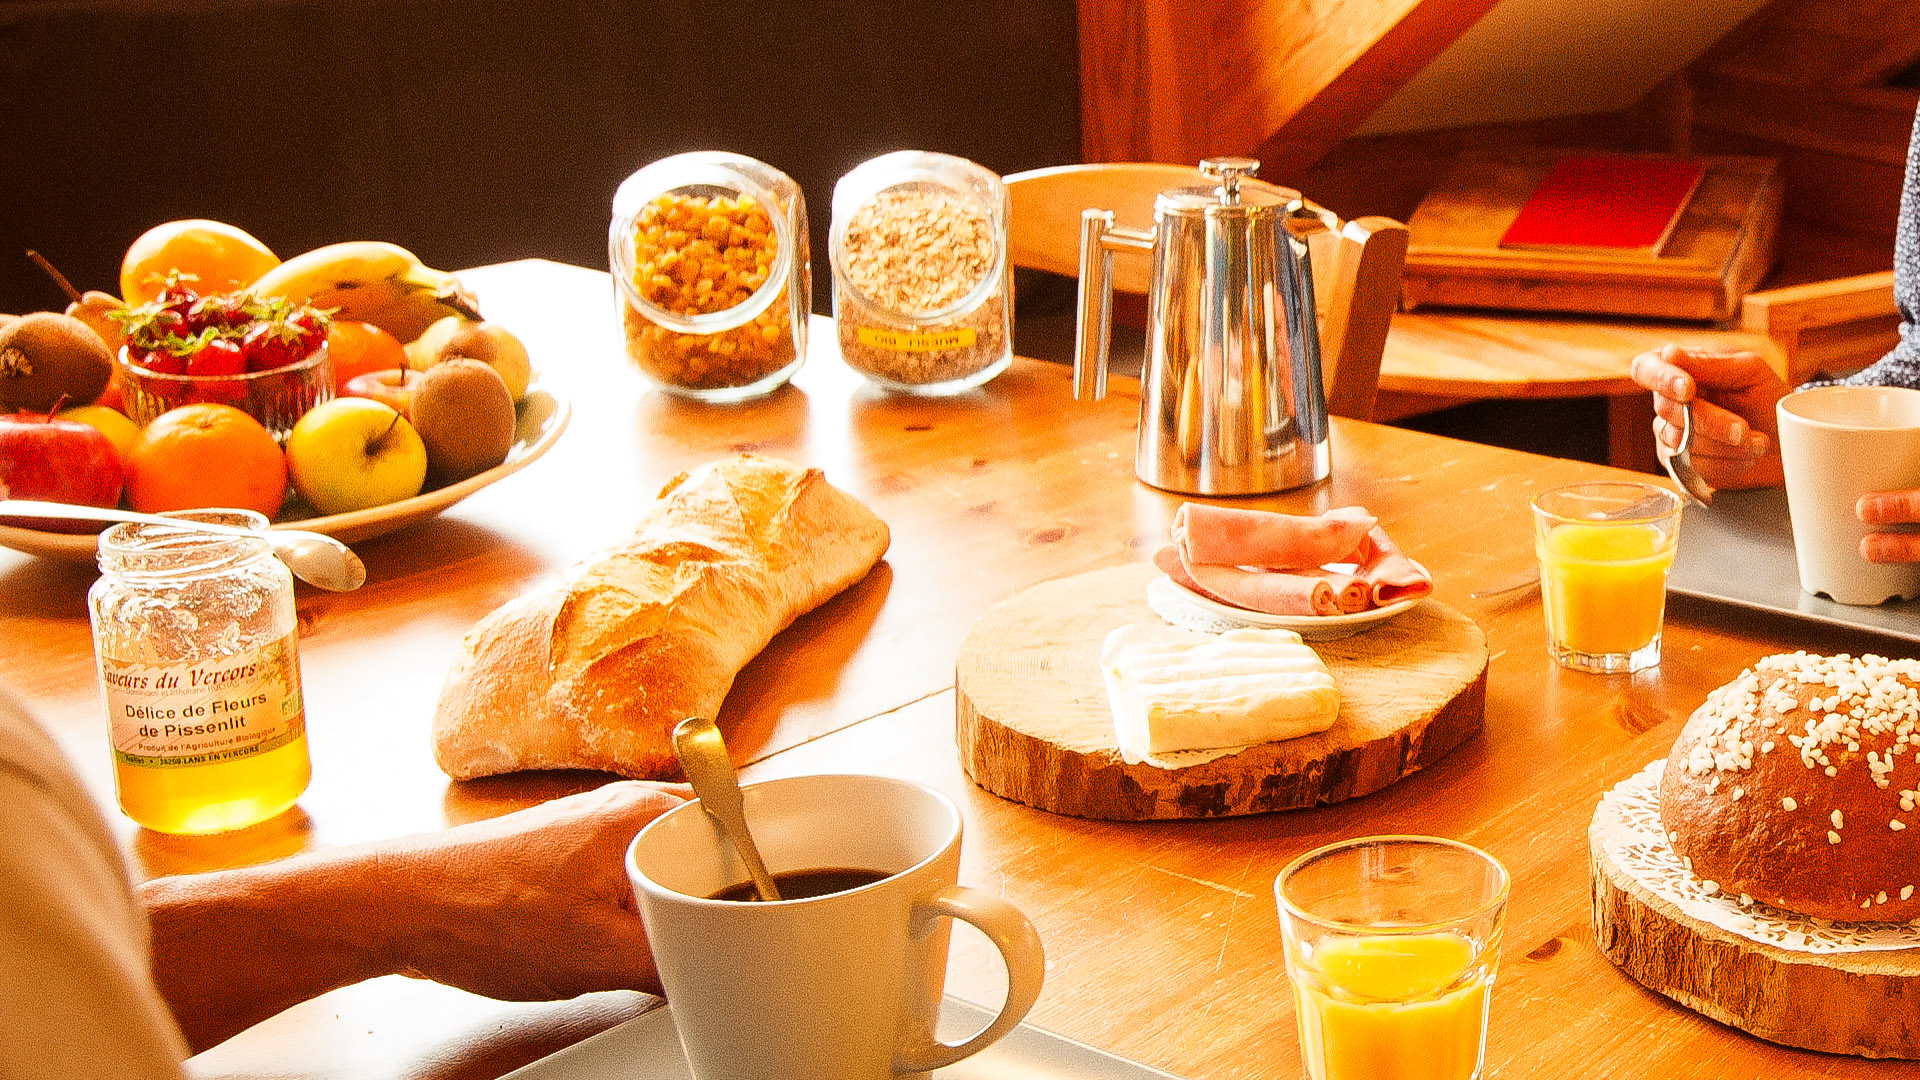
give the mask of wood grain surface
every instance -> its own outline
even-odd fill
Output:
[[[1642,984],[1698,1012],[1771,1041],[1795,1047],[1873,1058],[1920,1059],[1920,951],[1906,950],[1817,955],[1785,950],[1746,939],[1690,917],[1650,891],[1607,856],[1596,830],[1590,836],[1589,852],[1595,941],[1610,960]]]
[[[838,360],[829,327],[815,323],[808,362],[791,388],[739,407],[700,406],[651,391],[623,360],[608,276],[581,268],[529,261],[463,273],[489,315],[525,339],[542,376],[574,402],[574,422],[546,458],[425,524],[361,546],[372,577],[359,593],[297,595],[315,780],[295,811],[244,833],[188,841],[139,832],[116,814],[85,608],[92,570],[0,551],[0,681],[49,726],[110,818],[140,876],[261,861],[304,849],[436,829],[608,782],[606,774],[561,772],[452,783],[433,765],[427,739],[434,699],[462,635],[491,608],[628,530],[661,482],[680,469],[746,447],[820,467],[889,522],[894,544],[875,574],[783,632],[738,678],[719,719],[749,778],[852,770],[921,779],[953,797],[967,819],[962,880],[998,892],[1031,916],[1049,952],[1047,982],[1030,1022],[1193,1080],[1297,1080],[1302,1071],[1270,887],[1291,857],[1331,840],[1392,831],[1444,835],[1477,845],[1505,863],[1514,880],[1487,1042],[1488,1077],[1852,1078],[1920,1075],[1916,1066],[1784,1048],[1717,1023],[1644,988],[1609,962],[1592,937],[1585,831],[1601,792],[1665,752],[1703,696],[1761,656],[1786,649],[1912,655],[1900,641],[1675,598],[1669,603],[1662,665],[1628,677],[1572,673],[1551,663],[1537,597],[1472,600],[1474,589],[1511,580],[1534,564],[1528,498],[1552,485],[1623,475],[1604,468],[1334,418],[1331,479],[1306,489],[1235,504],[1302,513],[1359,504],[1436,577],[1436,598],[1482,627],[1489,651],[1483,731],[1427,768],[1366,797],[1288,812],[1199,821],[1106,822],[1055,815],[987,793],[966,778],[954,740],[954,663],[967,632],[994,604],[1044,580],[1148,559],[1180,502],[1131,478],[1138,390],[1118,379],[1103,403],[1073,402],[1066,368],[1024,360],[981,389],[950,399],[920,400],[875,392]],[[397,976],[356,985],[302,1004],[198,1057],[194,1076],[447,1080],[494,1076],[655,1004],[631,992],[549,1003],[499,1003]],[[963,997],[992,1004],[1004,987],[990,946],[959,932],[948,986]]]
[[[1300,808],[1369,794],[1437,760],[1479,731],[1483,714],[1487,655],[1484,635],[1471,619],[1430,600],[1359,635],[1311,644],[1330,670],[1340,691],[1340,716],[1326,732],[1252,746],[1225,757],[1176,769],[1121,760],[1098,658],[1106,634],[1127,623],[1162,624],[1145,600],[1146,584],[1160,573],[1151,565],[1137,563],[1079,574],[1036,585],[994,607],[976,624],[959,650],[956,680],[956,736],[963,765],[975,782],[991,792],[1060,814],[1124,821],[1205,818]]]

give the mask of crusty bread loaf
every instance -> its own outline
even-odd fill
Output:
[[[1920,915],[1920,708],[1920,661],[1797,653],[1767,657],[1710,695],[1686,724],[1666,763],[1659,794],[1661,819],[1674,849],[1703,881],[1712,881],[1728,896],[1745,895],[1775,907],[1831,920],[1910,920]]]
[[[436,760],[450,776],[462,779],[526,769],[589,768],[640,778],[668,778],[679,771],[670,742],[672,728],[686,716],[715,716],[736,675],[782,628],[866,575],[888,548],[889,530],[865,505],[826,482],[819,470],[742,454],[676,477],[665,486],[629,542],[572,567],[560,581],[521,596],[489,614],[468,634],[439,698],[432,732]]]

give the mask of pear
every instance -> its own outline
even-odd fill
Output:
[[[65,310],[66,314],[84,323],[99,335],[111,354],[116,354],[124,345],[124,330],[120,323],[111,316],[113,312],[125,310],[126,305],[116,296],[97,290],[89,290],[68,304]]]
[[[523,343],[509,331],[495,323],[474,321],[460,316],[448,316],[431,324],[421,337],[407,347],[409,365],[423,371],[454,357],[475,359],[493,368],[501,377],[516,403],[524,396],[531,377],[530,359]]]
[[[426,448],[431,474],[439,484],[453,483],[504,463],[512,446],[516,419],[513,400],[506,384],[495,369],[477,359],[452,357],[433,365],[420,378],[411,403],[411,420]]]

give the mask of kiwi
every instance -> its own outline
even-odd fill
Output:
[[[411,405],[411,420],[426,448],[431,473],[439,483],[452,483],[503,463],[512,445],[516,418],[513,400],[504,380],[491,366],[474,359],[452,358],[435,365],[422,374]]]
[[[66,314],[36,311],[0,325],[0,411],[49,412],[62,400],[74,405],[92,403],[103,391],[112,372],[113,360],[100,336],[87,324]]]

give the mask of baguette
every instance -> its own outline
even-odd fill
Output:
[[[587,768],[652,780],[678,775],[670,732],[686,716],[715,716],[740,669],[795,619],[864,577],[889,546],[889,529],[865,505],[826,482],[820,471],[757,455],[738,455],[677,476],[666,484],[629,541],[572,567],[558,582],[522,595],[490,613],[466,636],[437,703],[432,735],[436,760],[449,777],[464,779],[528,769]]]

